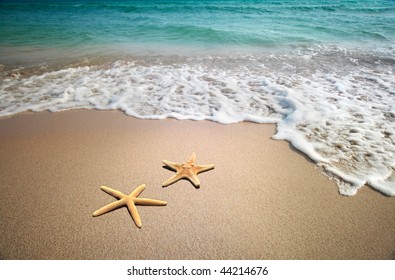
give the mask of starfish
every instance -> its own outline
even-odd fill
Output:
[[[191,157],[188,161],[181,164],[176,163],[165,160],[162,161],[166,166],[176,172],[176,174],[163,183],[162,186],[165,187],[171,185],[179,180],[184,178],[189,180],[196,188],[200,188],[200,182],[197,176],[198,173],[204,172],[210,170],[214,168],[214,164],[204,165],[196,165],[195,162],[196,158],[196,154],[192,153]]]
[[[137,198],[145,188],[145,184],[142,184],[133,191],[133,192],[128,195],[126,195],[118,191],[105,186],[101,186],[101,189],[105,192],[118,199],[118,201],[115,201],[101,208],[93,213],[94,217],[104,214],[118,208],[126,205],[137,227],[142,228],[142,223],[136,207],[136,205],[155,206],[162,206],[167,205],[166,201],[157,200],[145,198]]]

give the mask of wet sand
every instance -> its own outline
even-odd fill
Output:
[[[206,121],[139,120],[115,111],[75,110],[59,113],[27,113],[0,119],[0,259],[395,259],[395,198],[385,196],[365,186],[354,197],[340,196],[336,185],[320,172],[319,168],[285,142],[271,140],[276,126],[247,123],[224,125]],[[142,222],[142,229],[137,228],[125,207],[97,217],[92,217],[92,212],[116,199],[99,189],[104,185],[128,194],[144,182],[147,186],[140,196],[168,201],[168,206],[137,206]],[[215,164],[215,169],[198,175],[202,186],[198,190],[186,179],[164,188],[161,184],[175,173],[163,168],[162,159],[178,162],[186,161],[196,151],[197,164]]]

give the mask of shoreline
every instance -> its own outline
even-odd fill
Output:
[[[0,199],[1,236],[0,259],[395,259],[395,200],[365,186],[353,197],[341,196],[335,183],[322,174],[316,166],[287,142],[271,139],[276,125],[248,123],[224,125],[208,121],[152,120],[135,119],[118,111],[73,110],[57,113],[23,113],[0,119],[0,187],[3,194]],[[125,207],[94,218],[91,213],[115,199],[100,190],[102,184],[128,194],[143,182],[148,186],[140,196],[168,201],[165,207],[137,207],[143,223],[141,230],[135,226]],[[162,189],[161,184],[174,173],[162,167],[162,159],[178,162],[187,160],[192,152],[196,152],[198,164],[215,164],[214,170],[199,174],[201,186],[198,190],[188,181],[183,180]]]

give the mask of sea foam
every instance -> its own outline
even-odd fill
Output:
[[[287,140],[297,149],[309,157],[320,166],[329,177],[335,179],[342,195],[354,195],[360,187],[366,184],[389,196],[395,196],[395,91],[394,60],[336,49],[332,50],[315,50],[302,53],[268,55],[172,57],[137,58],[105,65],[65,69],[28,77],[5,77],[0,84],[0,116],[5,116],[29,110],[36,111],[58,111],[76,108],[120,110],[131,116],[144,119],[161,119],[170,117],[179,119],[208,120],[228,124],[246,121],[277,124],[277,130],[273,138]]]

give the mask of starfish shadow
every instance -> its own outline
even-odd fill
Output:
[[[170,171],[175,171],[169,167],[165,165],[163,165],[162,168],[163,168]]]

